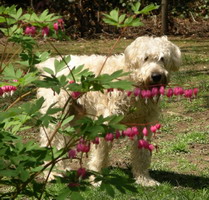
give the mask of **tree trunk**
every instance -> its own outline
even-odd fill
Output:
[[[161,3],[161,11],[162,19],[161,17],[162,26],[161,33],[162,35],[166,35],[168,32],[168,0],[162,0]]]

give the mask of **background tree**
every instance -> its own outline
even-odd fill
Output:
[[[162,0],[161,5],[161,15],[162,27],[161,31],[162,35],[166,35],[168,32],[168,0]]]

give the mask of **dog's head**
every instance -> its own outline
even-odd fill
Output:
[[[126,48],[124,53],[125,55],[125,62],[128,69],[131,72],[130,76],[133,81],[138,85],[142,87],[149,87],[163,85],[167,85],[169,81],[170,72],[178,70],[181,63],[181,53],[179,48],[168,40],[167,37],[148,37],[139,37]]]

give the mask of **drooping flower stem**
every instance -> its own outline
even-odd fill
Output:
[[[37,88],[33,89],[33,90],[26,93],[17,98],[14,102],[7,107],[4,111],[7,111],[8,110],[21,100],[25,97],[29,95],[37,90]]]

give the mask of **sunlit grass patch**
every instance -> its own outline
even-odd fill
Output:
[[[163,153],[174,153],[178,152],[187,153],[191,150],[189,150],[190,146],[188,145],[195,143],[203,144],[207,143],[208,139],[209,139],[208,132],[189,132],[187,133],[182,133],[176,134],[175,140],[167,141],[159,142],[159,145],[162,146],[163,150]]]
[[[209,57],[208,59],[207,55],[204,55],[200,54],[200,55],[188,53],[189,54],[186,54],[183,56],[184,66],[191,65],[191,66],[197,64],[208,64],[209,62]]]
[[[202,112],[206,110],[208,108],[204,107],[204,104],[203,99],[199,99],[201,98],[193,100],[190,102],[184,102],[184,104],[186,112],[190,113],[191,112]]]
[[[61,41],[54,42],[54,45],[60,53],[60,54],[67,55],[71,54],[74,55],[88,55],[93,54],[108,55],[109,53],[114,54],[116,54],[123,53],[126,46],[132,42],[132,40],[121,39],[112,51],[110,51],[112,46],[113,46],[117,39],[113,40],[108,39],[100,40],[86,40],[82,39],[77,41],[70,40],[72,41],[68,41],[60,42]],[[50,44],[42,42],[40,42],[39,47],[40,47],[42,51],[46,51],[51,50],[53,56],[58,54],[55,50],[51,48]]]

